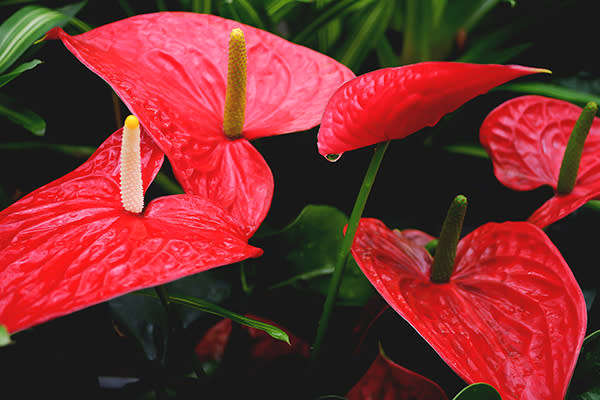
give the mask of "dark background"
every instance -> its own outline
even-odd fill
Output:
[[[363,216],[379,218],[390,227],[420,229],[437,236],[450,201],[458,194],[464,194],[470,200],[464,226],[466,233],[487,222],[525,219],[553,193],[548,187],[521,193],[509,190],[496,180],[489,160],[447,152],[443,145],[458,143],[478,143],[478,128],[488,112],[503,101],[517,94],[499,89],[471,101],[433,128],[428,128],[404,140],[392,142],[387,151]],[[2,88],[2,93],[19,99],[47,121],[47,133],[39,138],[4,119],[0,119],[0,141],[7,143],[26,141],[97,146],[117,128],[110,87],[72,56],[58,40],[40,45],[34,56],[45,62]],[[129,341],[115,335],[106,307],[100,305],[46,324],[42,334],[24,337],[18,346],[0,350],[0,363],[12,362],[12,372],[3,380],[21,385],[25,394],[38,388],[31,382],[45,385],[58,393],[88,388],[97,374],[116,374],[134,369],[142,357]],[[272,228],[280,228],[292,221],[307,204],[333,205],[349,215],[373,149],[365,148],[346,153],[337,163],[329,163],[316,152],[316,128],[309,131],[259,140],[255,143],[272,169],[275,180],[275,192],[270,212],[264,224]],[[591,8],[592,1],[568,1],[558,7],[554,1],[517,1],[517,10],[500,6],[482,29],[492,29],[517,15],[532,21],[517,37],[532,46],[510,63],[547,68],[553,71],[552,76],[537,76],[523,79],[551,82],[564,82],[597,94],[600,63],[597,56],[597,12]],[[547,233],[562,253],[586,293],[593,296],[600,283],[597,278],[598,260],[596,253],[600,215],[592,210],[583,208],[546,229]],[[84,160],[47,150],[21,150],[0,150],[1,185],[9,198],[15,199],[63,175],[78,166]],[[77,17],[95,27],[126,17],[115,0],[90,0]],[[406,346],[396,349],[390,344],[388,353],[404,365],[419,371],[426,370],[439,361],[423,344],[407,352]],[[310,341],[315,322],[302,319],[303,298],[273,298],[269,306],[299,311],[285,322]],[[397,330],[407,337],[415,335],[401,320],[387,316],[387,330]],[[600,328],[599,305],[595,304],[590,311],[588,333]],[[453,390],[460,385],[451,371],[435,372]],[[130,2],[138,13],[156,11],[153,1]],[[319,299],[304,305],[312,315],[317,315],[321,304]],[[18,6],[0,8],[1,20],[6,19]],[[371,56],[357,74],[371,70],[376,62]],[[342,309],[336,317],[341,330],[347,328]],[[43,4],[52,7],[70,3],[48,1]],[[165,194],[154,186],[148,196]],[[270,312],[274,315],[286,314],[281,310]],[[36,380],[27,379],[34,372]]]

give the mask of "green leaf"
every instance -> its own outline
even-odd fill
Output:
[[[49,9],[45,7],[30,5],[22,8],[16,12],[0,25],[0,73],[5,72],[32,44],[46,33],[50,29],[65,23],[72,17],[59,11]],[[70,7],[68,12],[71,12],[77,8]],[[82,6],[86,3],[78,3]]]
[[[220,14],[235,20],[261,29],[265,29],[265,25],[258,12],[248,0],[227,0],[222,3],[220,7]]]
[[[458,144],[452,145],[444,146],[444,150],[449,151],[447,152],[453,153],[467,155],[485,159],[489,159],[489,156],[485,150],[480,145],[470,144]]]
[[[502,400],[500,394],[491,385],[484,383],[475,383],[468,386],[459,392],[452,400]]]
[[[253,328],[261,330],[268,334],[272,337],[290,344],[289,337],[286,332],[279,328],[264,322],[260,321],[238,314],[206,301],[192,296],[179,296],[169,295],[168,298],[170,302],[188,307],[200,311],[209,313],[230,319],[235,322]],[[146,296],[158,298],[156,294],[146,291],[136,292]]]
[[[398,66],[398,57],[395,53],[389,40],[384,36],[376,45],[376,52],[379,63],[381,68],[388,67],[393,67]]]
[[[169,318],[162,304],[158,301],[154,291],[149,291],[146,296],[140,296],[141,292],[136,292],[118,297],[108,302],[109,308],[112,314],[118,322],[120,327],[137,340],[140,346],[149,360],[162,360],[165,355],[169,329],[168,322]],[[213,271],[206,271],[164,285],[166,292],[180,296],[191,296],[204,299],[212,304],[221,303],[229,299],[231,295],[231,285],[226,280],[222,279]],[[176,319],[180,321],[182,328],[186,329],[193,323],[208,316],[200,310],[177,306],[172,308]],[[179,343],[171,343],[170,347],[179,345]]]
[[[527,94],[535,94],[560,99],[581,105],[584,105],[589,102],[595,102],[600,104],[600,96],[589,93],[587,93],[554,84],[541,82],[522,82],[520,83],[512,83],[503,85],[500,89]]]
[[[310,290],[325,295],[328,290],[330,278],[334,270],[336,259],[343,237],[343,231],[348,219],[342,212],[332,206],[314,205],[308,205],[301,212],[296,219],[280,231],[270,236],[261,239],[258,245],[266,250],[264,256],[254,261],[258,265],[256,270],[268,274],[270,279],[275,276],[277,280],[268,287],[271,289],[292,286],[297,288]],[[353,258],[349,257],[337,299],[341,304],[359,306],[364,305],[368,298],[374,294],[374,290],[355,262]],[[277,266],[277,272],[273,273],[269,266]]]
[[[212,7],[211,0],[192,0],[191,3],[191,11],[193,12],[210,14],[212,10]]]
[[[600,212],[600,200],[589,200],[588,202],[584,204],[584,206],[591,209],[597,211],[595,212]]]
[[[312,35],[332,21],[338,18],[342,18],[351,12],[356,10],[356,0],[342,0],[338,1],[332,2],[326,7],[319,11],[317,17],[292,39],[293,42],[298,43],[303,43]]]
[[[359,24],[355,24],[359,29],[354,31],[339,55],[337,59],[351,69],[358,70],[360,66],[370,51],[383,36],[389,24],[394,7],[394,1],[388,0],[383,0],[373,3],[372,8],[367,11]]]
[[[41,117],[32,111],[23,107],[13,99],[0,93],[0,114],[6,117],[13,122],[24,127],[32,133],[38,136],[44,135],[46,128],[46,123]]]
[[[267,15],[274,24],[279,22],[295,9],[297,3],[302,1],[290,0],[271,0],[266,2],[265,7],[265,11]]]
[[[440,59],[445,58],[450,51],[454,40],[458,31],[463,29],[466,33],[470,31],[502,0],[459,0],[457,1],[447,2],[443,16],[436,27],[431,44],[431,51],[433,58]],[[516,32],[513,29],[512,33]]]
[[[0,347],[6,346],[12,343],[10,336],[5,326],[4,325],[0,325]]]
[[[24,72],[32,69],[41,63],[41,61],[35,58],[34,60],[21,64],[10,72],[2,75],[0,75],[0,87],[5,85],[12,80]]]
[[[401,60],[402,64],[409,64],[424,61],[428,61],[432,59],[431,47],[432,37],[434,33],[434,14],[432,0],[407,0],[405,9],[404,36],[402,48]]]
[[[600,399],[600,329],[587,336],[584,340],[583,344],[567,393],[566,400],[595,400]]]

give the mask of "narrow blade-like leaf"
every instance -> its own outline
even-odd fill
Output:
[[[238,314],[206,301],[192,296],[177,296],[169,295],[168,298],[170,302],[182,305],[206,312],[218,315],[224,318],[228,318],[237,323],[264,331],[274,338],[285,342],[289,344],[289,337],[286,332],[272,325]],[[146,291],[142,291],[137,293],[153,297],[158,297],[154,293]]]
[[[46,32],[53,27],[62,25],[72,17],[59,11],[49,9],[45,7],[37,6],[25,6],[15,13],[0,25],[0,73],[5,71],[38,39]],[[68,8],[71,13],[74,9]]]
[[[23,107],[10,97],[0,94],[0,115],[4,116],[38,136],[44,135],[46,128],[46,123],[41,117],[32,111]]]
[[[369,52],[382,37],[389,23],[394,7],[394,2],[386,0],[381,1],[374,3],[372,8],[368,12],[359,27],[358,31],[355,32],[352,38],[344,48],[338,58],[342,64],[346,65],[355,71],[359,67]]]
[[[9,82],[17,77],[24,72],[32,69],[41,63],[41,61],[35,58],[34,60],[21,64],[10,72],[2,75],[0,75],[0,87],[4,86]]]

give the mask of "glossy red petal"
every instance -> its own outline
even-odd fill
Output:
[[[406,319],[449,365],[468,383],[486,382],[498,389],[504,400],[563,399],[586,331],[586,309],[582,293],[570,269],[558,251],[541,230],[528,222],[489,223],[479,228],[461,240],[457,252],[455,273],[448,284],[434,284],[429,281],[431,259],[423,248],[401,238],[378,220],[364,219],[360,224],[352,250],[357,263],[382,296],[402,317]]]
[[[211,199],[228,207],[233,205],[232,213],[241,217],[247,210],[251,213],[241,220],[253,232],[265,216],[272,196],[268,191],[270,172],[263,161],[257,162],[258,154],[252,155],[253,165],[239,159],[242,169],[228,170],[235,164],[220,161],[239,150],[226,150],[233,142],[225,138],[222,127],[226,84],[229,34],[233,28],[240,27],[244,31],[248,52],[247,75],[247,100],[243,137],[250,139],[309,129],[318,124],[327,101],[335,89],[354,75],[347,67],[324,55],[253,27],[215,16],[195,13],[166,12],[140,15],[103,26],[77,36],[70,36],[59,28],[49,31],[49,38],[60,38],[68,49],[89,68],[109,83],[128,107],[140,120],[168,157],[184,190],[190,194],[209,193]],[[242,192],[236,201],[231,196],[238,190]],[[260,177],[239,178],[258,172]],[[246,199],[260,204],[242,204]]]
[[[349,400],[446,400],[447,397],[443,390],[437,384],[430,380],[395,363],[382,354],[379,354],[374,361],[365,374],[345,396]]]
[[[405,229],[403,230],[394,230],[394,232],[404,239],[412,242],[420,246],[424,246],[437,238],[424,232],[416,229]]]
[[[514,190],[531,190],[546,184],[556,190],[561,165],[566,145],[574,125],[581,112],[581,108],[565,101],[532,95],[515,98],[503,103],[492,111],[485,119],[480,130],[480,141],[492,160],[496,177],[501,183]],[[544,227],[569,214],[587,201],[600,195],[600,119],[596,117],[586,140],[574,191],[567,195],[557,195],[538,210],[530,217],[529,221],[539,226]]]
[[[445,115],[453,111],[471,99],[503,83],[522,76],[545,71],[541,69],[510,65],[489,65],[448,62],[426,62],[416,64],[377,70],[357,77],[346,83],[333,94],[325,110],[318,135],[318,152],[323,155],[336,154],[385,141],[403,138],[425,127],[434,125]]]
[[[249,139],[305,130],[317,126],[329,97],[342,83],[355,76],[351,70],[329,57],[306,47],[294,44],[276,35],[238,22],[211,15],[181,12],[164,12],[139,15],[109,24],[76,36],[70,36],[58,28],[50,32],[49,38],[58,37],[79,60],[109,83],[159,142],[163,149],[167,150],[160,131],[165,125],[176,124],[182,119],[188,120],[189,126],[177,132],[180,139],[194,142],[194,138],[221,134],[226,84],[229,35],[233,28],[241,28],[244,32],[247,49],[247,99],[244,136]]]
[[[508,100],[497,107],[485,118],[480,130],[480,141],[492,159],[495,175],[504,185],[516,190],[532,190],[544,184],[556,189],[561,163],[568,140],[574,125],[583,109],[565,101],[533,95],[527,95]],[[600,119],[595,119],[585,143],[579,175],[585,176],[584,181],[580,176],[575,186],[588,185],[597,182],[596,186],[600,186],[600,171],[597,166],[600,162]]]
[[[11,332],[19,331],[48,320],[112,298],[131,291],[164,283],[211,268],[258,256],[262,251],[247,244],[246,239],[234,218],[210,201],[196,196],[182,195],[159,198],[149,204],[142,215],[135,215],[123,210],[120,202],[119,183],[120,132],[116,132],[77,170],[33,192],[0,213],[0,322]],[[160,167],[163,155],[148,136],[143,135],[142,144],[144,182],[147,186]]]
[[[245,234],[248,238],[254,233],[266,216],[270,207],[274,189],[273,177],[270,168],[264,159],[248,140],[240,140],[221,142],[203,156],[186,160],[186,163],[180,162],[181,169],[175,169],[175,174],[180,182],[187,182],[188,186],[184,186],[185,192],[199,195],[212,200],[217,203],[237,219]]]
[[[588,201],[596,198],[600,193],[600,189],[593,192],[586,191],[576,188],[570,194],[556,194],[536,210],[534,212],[527,220],[529,222],[541,228],[543,228],[563,218],[570,214],[582,206]]]

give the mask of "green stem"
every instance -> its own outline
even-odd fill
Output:
[[[159,299],[167,314],[167,320],[169,333],[167,338],[168,342],[171,338],[171,331],[181,331],[183,328],[183,324],[171,306],[171,301],[165,285],[160,285],[153,287]],[[191,353],[191,366],[199,381],[203,381],[206,376],[195,354]]]
[[[450,206],[443,224],[438,242],[435,251],[430,280],[434,283],[448,283],[454,270],[454,266],[456,251],[462,228],[467,206],[467,198],[461,194],[455,197]]]
[[[170,310],[169,303],[170,305],[169,297],[168,293],[164,285],[159,285],[154,287],[155,290],[160,301],[162,305],[165,309],[168,315],[169,313],[170,315]]]
[[[598,110],[598,105],[593,102],[588,102],[583,109],[576,123],[570,136],[566,147],[561,166],[557,186],[557,192],[564,194],[569,193],[573,190],[576,181],[584,145],[595,116]]]
[[[384,154],[390,142],[384,142],[377,145],[369,165],[349,219],[344,237],[338,255],[334,271],[329,286],[328,291],[319,322],[316,337],[311,356],[313,361],[317,359],[326,333],[333,308],[339,289],[346,264],[358,225]]]

